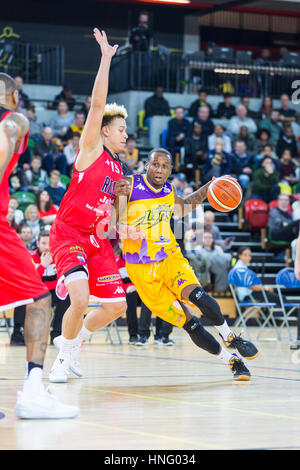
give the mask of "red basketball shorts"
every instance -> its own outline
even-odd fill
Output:
[[[102,302],[112,302],[125,301],[126,297],[122,285],[122,280],[116,262],[115,256],[110,243],[107,239],[101,239],[94,235],[84,234],[60,221],[56,220],[51,229],[50,236],[50,251],[57,269],[58,281],[58,285],[64,281],[67,285],[68,277],[74,274],[81,266],[86,271],[89,283],[90,294]]]
[[[5,217],[1,215],[0,218],[0,311],[31,303],[48,294],[48,289],[42,282],[35,267],[32,257],[26,248],[24,244],[15,231],[9,224]]]

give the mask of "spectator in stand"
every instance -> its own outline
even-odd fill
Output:
[[[57,212],[57,208],[56,207],[53,203],[52,199],[48,191],[46,190],[42,190],[37,194],[36,203],[36,204],[38,208],[40,220],[46,225],[50,224],[51,225],[54,221],[56,217]]]
[[[42,164],[42,157],[39,155],[32,155],[31,160],[30,169],[25,171],[25,186],[27,191],[32,191],[35,193],[45,188],[49,183],[47,172],[41,168]]]
[[[293,218],[289,211],[290,200],[288,194],[280,194],[278,197],[278,207],[271,210],[269,214],[269,219],[268,226],[272,239],[275,240],[290,242],[294,239],[298,237],[299,229],[299,220],[293,220]]]
[[[30,129],[29,133],[29,137],[35,141],[41,140],[41,135],[43,131],[44,127],[43,125],[38,119],[35,113],[35,108],[32,104],[27,108],[26,115],[29,122]]]
[[[289,124],[285,124],[287,125],[283,125],[283,131],[277,143],[276,152],[280,159],[282,157],[283,151],[287,149],[291,151],[292,158],[297,158],[298,156],[297,142],[292,128]]]
[[[228,129],[232,134],[238,134],[241,126],[246,126],[248,129],[249,133],[253,134],[257,131],[257,127],[253,119],[247,116],[247,108],[243,105],[241,104],[236,107],[236,116],[234,116],[230,119]]]
[[[35,204],[30,204],[26,209],[24,215],[25,215],[24,224],[30,227],[34,237],[36,241],[37,239],[39,234],[44,224],[43,223],[40,219],[38,208]]]
[[[56,268],[49,250],[49,233],[46,231],[41,231],[38,237],[36,250],[30,252],[31,253],[35,266],[40,277],[47,287],[51,294],[52,300],[52,306],[54,309],[54,313],[52,323],[52,328],[50,335],[51,345],[56,337],[61,335],[61,328],[63,316],[70,304],[69,296],[64,300],[60,300],[57,296],[55,290],[57,282],[57,273]]]
[[[168,122],[168,145],[170,149],[170,153],[172,154],[173,158],[173,162],[174,164],[175,157],[176,147],[184,147],[186,139],[190,133],[190,122],[184,118],[184,108],[181,106],[177,106],[175,109],[175,117]]]
[[[284,58],[285,53],[289,51],[288,50],[286,47],[281,47],[279,51],[279,64],[285,65],[286,63],[285,59]]]
[[[23,168],[15,166],[10,176],[9,177],[9,182],[10,194],[12,194],[16,192],[21,191],[25,188],[25,172]]]
[[[61,183],[61,174],[58,170],[53,170],[50,174],[50,185],[45,188],[48,192],[53,200],[53,204],[57,206],[59,206],[64,195],[66,191],[66,189]]]
[[[192,135],[186,138],[185,145],[185,158],[184,156],[185,166],[187,169],[192,168],[194,174],[194,170],[198,169],[205,161],[206,154],[208,150],[208,138],[206,134],[202,133],[202,125],[197,122],[194,122],[192,130]]]
[[[259,126],[260,129],[264,129],[270,132],[270,143],[275,144],[276,144],[280,137],[282,130],[281,126],[279,125],[280,119],[280,115],[278,110],[273,110],[271,113],[270,118],[265,118],[260,121]]]
[[[250,109],[250,97],[246,96],[245,96],[241,98],[241,104],[244,105],[247,111],[247,117],[252,119],[254,120],[258,119],[258,113]]]
[[[78,111],[76,112],[75,113],[75,121],[68,129],[64,137],[63,138],[64,141],[69,143],[69,142],[74,134],[75,133],[77,133],[81,135],[84,129],[85,119],[85,115],[82,111]]]
[[[64,85],[63,90],[54,98],[53,107],[53,108],[57,108],[58,105],[60,101],[64,101],[67,102],[68,108],[71,112],[73,110],[76,103],[76,101],[74,97],[72,95],[72,90],[66,85]]]
[[[145,11],[141,11],[139,15],[138,25],[131,30],[130,35],[129,41],[132,46],[134,52],[145,52],[149,51],[151,39],[152,37],[152,33],[149,27],[149,13]]]
[[[60,154],[59,150],[52,140],[53,134],[51,127],[45,127],[42,134],[42,141],[35,144],[34,150],[34,154],[42,156],[42,168],[46,170],[49,175],[52,170],[56,167],[62,174],[66,174],[66,169],[67,165],[66,158],[64,154]]]
[[[270,144],[272,149],[273,148],[271,144],[270,143],[270,132],[266,129],[259,129],[256,135],[257,139],[255,141],[253,149],[254,155],[258,155],[262,153],[266,145]]]
[[[19,225],[21,224],[24,219],[24,216],[22,211],[18,209],[19,204],[16,196],[12,195],[9,199],[9,208],[11,208],[14,212],[14,219],[16,224]]]
[[[12,206],[11,208],[9,205],[7,215],[6,217],[8,221],[10,226],[18,233],[20,233],[21,229],[21,228],[20,224],[17,224],[15,220],[15,211]]]
[[[236,176],[238,180],[244,191],[246,189],[250,181],[252,173],[251,164],[252,166],[253,160],[247,152],[247,148],[244,141],[237,141],[235,144],[235,150],[232,156],[232,176]]]
[[[21,76],[18,76],[14,77],[14,81],[15,80],[18,92],[18,108],[21,109],[27,109],[30,104],[30,101],[28,95],[23,92],[23,79]]]
[[[74,120],[73,113],[69,113],[69,108],[67,102],[61,99],[57,106],[57,110],[51,120],[50,125],[53,131],[54,136],[61,138],[59,139],[64,139],[69,128],[72,124]]]
[[[269,157],[265,157],[261,163],[261,167],[257,169],[253,172],[253,193],[251,197],[253,199],[259,199],[264,201],[267,203],[277,198],[280,192],[280,187],[278,186],[279,178],[279,173],[274,169],[273,160]]]
[[[229,93],[224,93],[223,97],[224,101],[220,103],[219,104],[216,113],[216,118],[225,119],[230,119],[235,115],[236,111],[236,109],[234,105],[232,105],[232,95]]]
[[[177,193],[179,197],[182,197],[184,189],[187,185],[187,179],[185,174],[181,172],[177,174],[173,177],[172,184],[176,189]]]
[[[209,109],[206,105],[199,107],[198,111],[196,119],[195,119],[193,124],[196,122],[202,125],[202,133],[208,136],[214,132],[214,125],[212,121],[209,116]]]
[[[289,95],[285,93],[284,93],[280,96],[280,100],[281,106],[279,109],[280,119],[280,121],[284,123],[288,122],[289,123],[296,120],[296,113],[295,109],[289,107],[290,101]]]
[[[271,97],[269,96],[265,96],[263,99],[261,107],[259,111],[258,116],[259,120],[266,119],[270,119],[273,109],[273,102]]]
[[[234,240],[232,237],[229,237],[224,240],[217,225],[215,223],[215,216],[214,212],[210,211],[205,211],[204,216],[204,230],[207,231],[212,232],[213,234],[214,239],[214,243],[219,246],[224,250],[228,250],[231,246],[231,245]]]
[[[154,94],[145,101],[145,119],[148,120],[144,123],[147,125],[149,124],[149,119],[154,116],[170,116],[170,109],[168,101],[163,97],[163,87],[157,86],[155,90]]]
[[[294,185],[298,180],[296,176],[295,169],[295,165],[292,161],[292,156],[290,150],[286,149],[285,149],[282,154],[279,165],[280,175],[280,180],[287,181],[290,185]]]
[[[134,173],[133,169],[128,165],[127,160],[127,156],[124,150],[118,153],[119,160],[120,160],[123,173],[124,177],[125,176],[133,175]]]
[[[21,225],[21,230],[19,235],[21,239],[24,243],[27,249],[30,250],[34,250],[36,247],[36,240],[32,231],[31,227],[25,222],[25,223]]]
[[[212,232],[205,230],[203,236],[203,246],[195,247],[195,252],[201,259],[205,259],[208,263],[210,273],[214,275],[214,290],[218,292],[225,292],[228,288],[228,273],[231,267],[231,254],[227,253],[228,254],[224,253],[221,247],[215,244],[214,236]]]
[[[213,150],[215,148],[215,144],[219,141],[223,141],[224,147],[224,152],[231,153],[232,151],[232,147],[231,140],[227,134],[226,136],[225,130],[222,125],[218,124],[217,123],[214,127],[214,133],[209,136],[208,139],[208,148],[209,150]]]
[[[190,106],[188,114],[189,116],[195,118],[193,119],[197,119],[199,107],[205,106],[209,108],[209,116],[212,117],[213,113],[211,105],[207,102],[207,92],[203,89],[199,89],[198,92],[198,99],[193,102]]]
[[[84,113],[85,117],[85,121],[86,119],[88,114],[91,106],[91,96],[87,96],[87,97],[83,105],[80,110],[80,112]]]
[[[137,143],[135,137],[132,135],[128,136],[128,137],[124,151],[126,154],[126,162],[129,167],[133,169],[138,163],[139,159],[139,151],[137,147]]]
[[[273,163],[273,168],[277,170],[279,173],[279,159],[275,152],[274,153],[273,148],[271,144],[266,144],[263,149],[263,152],[262,152],[254,157],[254,164],[255,162],[257,168],[260,168],[263,160],[265,158],[271,158],[271,159]]]
[[[230,174],[231,170],[231,155],[224,151],[224,144],[222,141],[218,141],[215,146],[215,149],[208,152],[205,162],[203,182],[208,182],[214,177],[218,177],[226,174]]]
[[[77,154],[79,150],[80,133],[76,132],[74,132],[71,139],[70,143],[64,148],[64,154],[66,158],[67,166],[67,174],[70,175],[70,171],[74,164],[76,157]]]
[[[265,299],[262,293],[262,288],[266,293],[266,295],[269,302],[276,303],[276,307],[281,307],[280,299],[278,295],[274,293],[273,287],[262,283],[261,284],[255,285],[248,288],[246,287],[237,287],[237,295],[240,302],[251,300],[249,296],[252,295],[257,302],[265,302]],[[246,246],[240,246],[237,251],[238,259],[237,263],[234,265],[234,269],[243,270],[247,270],[251,262],[252,256],[251,249]],[[285,303],[287,300],[283,295]]]
[[[237,141],[244,141],[247,148],[247,153],[251,156],[255,155],[255,151],[256,139],[253,134],[250,134],[248,128],[245,126],[241,126],[240,129],[239,134],[233,137],[232,142],[234,146]]]
[[[270,49],[266,48],[263,48],[261,51],[260,58],[259,56],[256,60],[256,64],[266,66],[271,65],[272,61],[271,57],[271,53]]]

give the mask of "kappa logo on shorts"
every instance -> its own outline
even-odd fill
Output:
[[[181,286],[184,282],[188,282],[184,279],[180,278],[177,282],[178,286]]]
[[[97,281],[100,283],[104,283],[117,281],[117,280],[121,279],[121,276],[118,274],[113,275],[105,276],[97,278]]]
[[[124,294],[124,291],[122,287],[118,287],[115,291],[114,294]]]

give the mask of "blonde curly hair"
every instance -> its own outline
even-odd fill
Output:
[[[128,115],[126,108],[122,105],[118,105],[117,103],[112,103],[110,104],[106,104],[104,111],[104,113],[102,123],[102,127],[109,125],[112,121],[113,119],[118,118],[116,117],[126,119]]]

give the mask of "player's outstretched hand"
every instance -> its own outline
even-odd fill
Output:
[[[121,179],[115,183],[114,191],[116,196],[127,196],[130,194],[130,190],[131,188],[129,183],[127,180]]]
[[[108,42],[108,40],[106,34],[102,29],[101,33],[98,28],[94,28],[93,32],[96,40],[100,46],[102,54],[102,56],[113,57],[115,54],[118,47],[118,45],[111,46]]]

